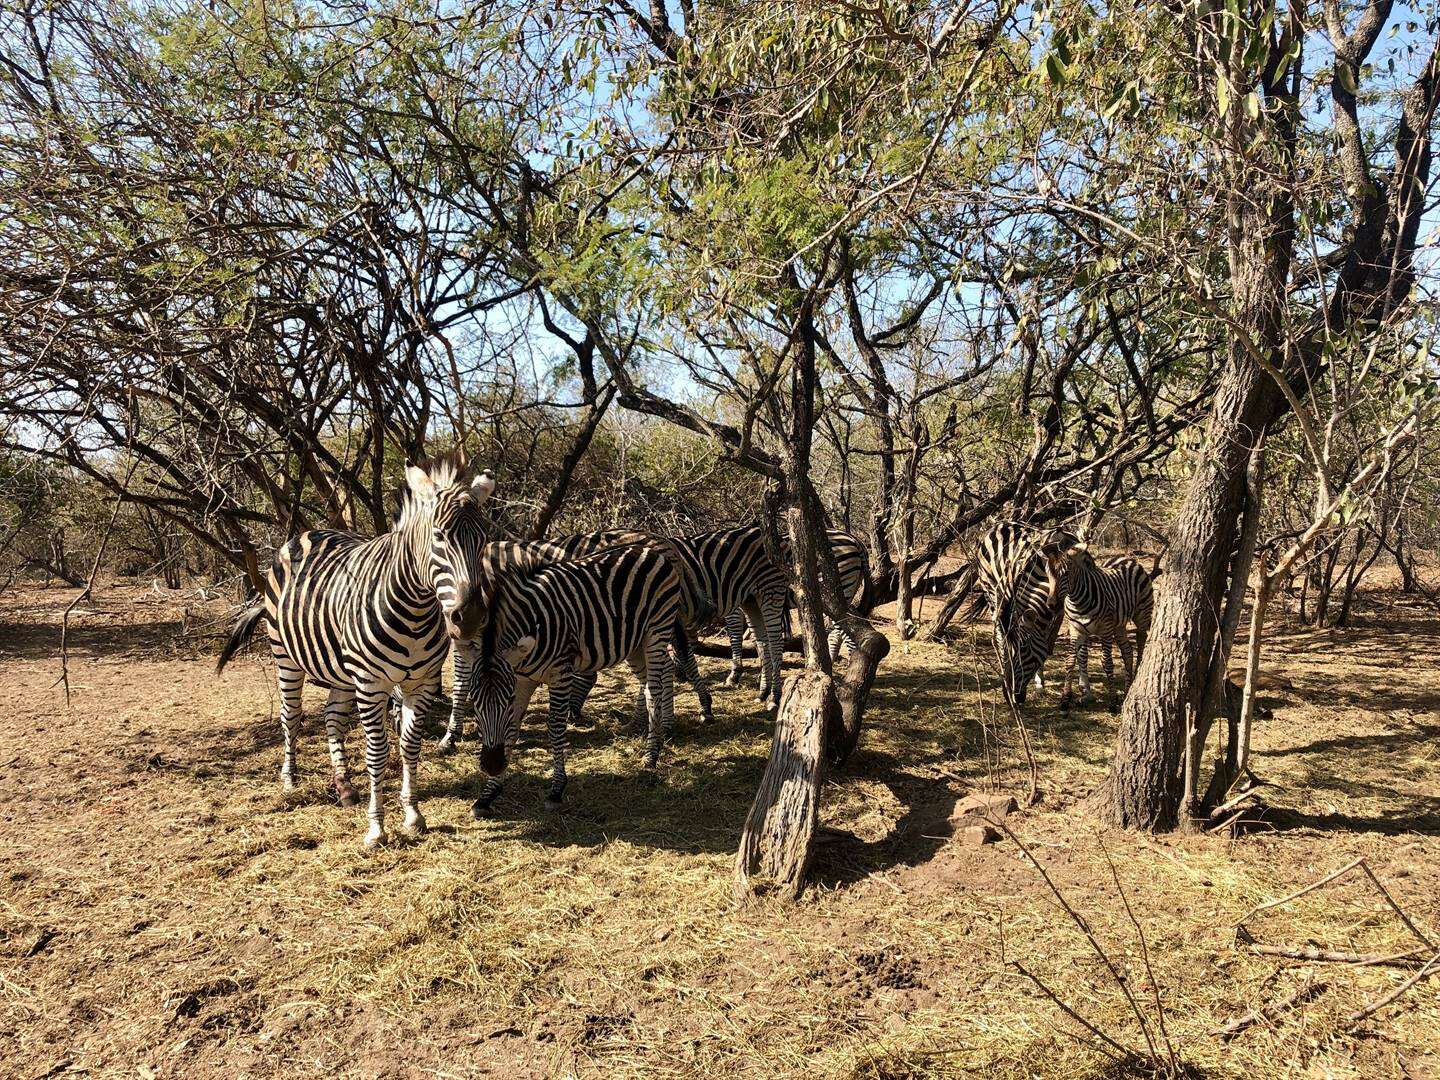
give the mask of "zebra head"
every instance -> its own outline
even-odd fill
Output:
[[[446,632],[453,641],[471,640],[476,635],[486,607],[479,594],[482,577],[482,555],[487,539],[479,508],[495,490],[495,478],[488,469],[469,479],[465,479],[463,454],[448,455],[429,465],[409,465],[405,474],[411,496],[430,509],[430,534],[428,540],[429,578],[442,611]]]
[[[527,635],[508,648],[498,648],[496,628],[490,623],[483,634],[481,645],[473,653],[470,689],[480,742],[479,759],[482,770],[491,777],[500,775],[506,770],[508,749],[514,742],[518,731],[514,707],[517,681],[516,668],[535,649],[536,639]]]

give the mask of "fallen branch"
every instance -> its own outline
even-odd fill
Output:
[[[1213,1033],[1223,1040],[1228,1041],[1255,1024],[1262,1022],[1271,1022],[1283,1012],[1297,1005],[1312,999],[1327,988],[1327,983],[1309,981],[1283,999],[1250,1011],[1232,1020]]]
[[[1250,946],[1252,952],[1261,955],[1274,956],[1310,962],[1338,963],[1356,966],[1389,966],[1414,967],[1425,951],[1418,949],[1396,954],[1365,954],[1321,949],[1314,947],[1280,946],[1257,943]]]
[[[1420,969],[1393,991],[1373,1001],[1347,1018],[1347,1023],[1353,1024],[1360,1022],[1397,999],[1418,983],[1434,974],[1440,961],[1440,951],[1436,951]]]

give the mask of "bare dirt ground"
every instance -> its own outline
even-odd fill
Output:
[[[423,758],[421,789],[431,835],[362,854],[363,810],[342,811],[329,798],[323,731],[311,721],[300,749],[305,781],[292,798],[279,791],[275,688],[269,663],[252,654],[216,678],[214,648],[192,625],[222,612],[132,587],[105,588],[71,620],[69,706],[59,686],[59,618],[73,591],[24,587],[0,599],[0,1073],[17,1076],[615,1076],[1102,1077],[1140,1074],[1105,1057],[1100,1038],[1064,1015],[1022,967],[1103,1034],[1130,1048],[1146,1044],[1122,991],[1013,839],[974,849],[945,835],[956,798],[973,789],[1023,791],[1025,776],[1012,727],[983,721],[996,692],[978,632],[955,646],[898,646],[881,673],[861,754],[827,788],[817,883],[799,903],[731,904],[731,854],[768,750],[769,729],[750,692],[717,690],[717,724],[699,728],[688,690],[677,695],[678,728],[657,788],[637,785],[638,741],[612,735],[629,693],[625,678],[605,678],[573,746],[568,810],[552,815],[541,808],[545,761],[532,709],[528,748],[492,822],[472,821],[473,757]],[[1312,632],[1281,628],[1266,652],[1274,718],[1259,726],[1257,768],[1277,813],[1245,837],[1149,837],[1098,830],[1079,805],[1105,772],[1115,721],[1099,707],[1060,717],[1053,692],[1030,710],[1044,799],[1009,822],[1125,976],[1164,1058],[1167,1037],[1192,1074],[1217,1077],[1440,1077],[1440,979],[1423,983],[1354,1027],[1346,1017],[1402,981],[1405,972],[1262,957],[1235,943],[1233,925],[1248,910],[1363,856],[1423,933],[1440,942],[1440,622],[1426,606],[1379,589],[1366,595],[1352,630]],[[1418,944],[1370,885],[1356,875],[1253,921],[1259,941],[1367,953],[1409,952]],[[1225,1042],[1215,1030],[1255,1006],[1287,998],[1310,982],[1309,998]],[[387,792],[398,839],[397,783]]]

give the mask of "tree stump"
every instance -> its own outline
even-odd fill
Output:
[[[772,889],[793,900],[802,890],[811,855],[818,814],[827,724],[834,724],[837,705],[831,677],[819,670],[806,669],[785,683],[768,762],[744,826],[736,858],[733,888],[738,900],[764,889]]]

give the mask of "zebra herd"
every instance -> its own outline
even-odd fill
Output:
[[[559,805],[566,785],[566,735],[600,671],[626,662],[642,681],[647,730],[645,766],[653,771],[673,716],[673,674],[676,669],[697,691],[703,720],[711,717],[711,699],[695,662],[689,638],[717,618],[724,618],[731,640],[731,686],[740,681],[741,637],[748,622],[760,656],[762,701],[779,703],[787,576],[769,555],[761,527],[741,526],[669,539],[623,529],[573,536],[553,542],[490,542],[480,509],[496,487],[488,470],[471,477],[460,453],[408,468],[401,505],[390,531],[372,540],[333,530],[307,531],[278,550],[261,595],[239,618],[216,663],[220,671],[265,621],[281,694],[282,785],[293,788],[302,688],[306,679],[329,690],[324,718],[334,787],[342,806],[357,802],[344,747],[352,712],[360,715],[370,790],[366,847],[385,843],[383,783],[389,752],[389,701],[398,696],[403,828],[414,835],[426,831],[415,788],[421,747],[420,724],[439,693],[446,652],[454,653],[455,681],[451,718],[440,747],[452,750],[462,735],[466,711],[474,711],[481,769],[488,777],[473,812],[484,816],[497,797],[525,708],[537,685],[550,685],[548,732],[553,769],[546,805]],[[864,606],[863,584],[868,580],[863,547],[850,535],[833,530],[829,536],[843,587]],[[831,648],[838,650],[842,633],[832,629]]]
[[[1092,642],[1101,646],[1110,712],[1117,712],[1119,700],[1114,679],[1112,648],[1118,646],[1127,678],[1131,678],[1145,646],[1154,607],[1152,576],[1136,560],[1123,556],[1096,561],[1083,542],[1066,530],[1041,530],[1014,521],[1000,523],[983,538],[975,555],[977,581],[992,613],[995,643],[1000,659],[1005,696],[1017,706],[1023,705],[1031,680],[1043,688],[1043,668],[1054,649],[1063,616],[1068,624],[1071,649],[1060,704],[1066,710],[1074,703],[1070,685],[1078,667],[1082,701],[1092,698],[1087,655]],[[1128,623],[1136,626],[1133,658],[1128,633]]]

